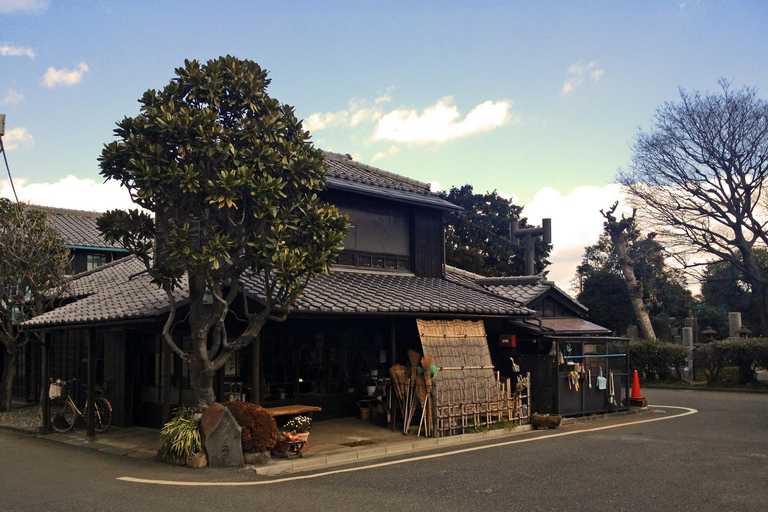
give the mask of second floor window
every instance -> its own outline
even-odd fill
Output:
[[[108,263],[108,255],[101,253],[89,253],[87,255],[86,270],[92,270],[101,266]]]

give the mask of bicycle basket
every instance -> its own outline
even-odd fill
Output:
[[[64,395],[64,391],[65,387],[63,382],[51,382],[49,389],[49,399],[59,398]]]

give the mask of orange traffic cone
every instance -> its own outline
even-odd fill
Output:
[[[640,388],[638,372],[634,370],[633,382],[630,397],[630,405],[638,407],[647,407],[647,400],[642,396]]]

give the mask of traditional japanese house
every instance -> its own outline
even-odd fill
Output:
[[[102,265],[128,256],[128,251],[114,244],[105,241],[98,230],[95,220],[102,214],[95,212],[31,205],[27,208],[46,212],[48,223],[58,231],[63,243],[70,251],[72,275],[95,269]],[[13,388],[13,399],[22,402],[36,402],[40,396],[40,344],[29,342],[19,354]],[[2,365],[3,351],[0,350],[0,365]]]
[[[28,208],[45,211],[50,225],[57,229],[65,246],[70,249],[72,260],[71,266],[72,274],[78,274],[98,267],[128,255],[128,251],[118,245],[105,241],[98,230],[96,220],[102,213],[68,209],[31,205]]]
[[[451,320],[462,319],[489,322],[533,317],[532,309],[475,285],[444,278],[442,214],[459,208],[429,191],[429,185],[353,161],[348,155],[325,153],[329,169],[323,198],[349,214],[353,222],[337,264],[326,274],[313,279],[293,307],[286,323],[268,323],[261,332],[260,353],[248,348],[238,354],[216,379],[217,396],[222,400],[244,398],[267,405],[311,404],[324,408],[320,416],[338,416],[358,413],[357,403],[370,384],[385,376],[390,365],[407,361],[406,350],[420,347],[417,319]],[[45,331],[50,354],[49,368],[44,374],[63,379],[85,376],[88,340],[96,342],[92,361],[97,371],[97,381],[113,381],[114,424],[158,426],[168,419],[176,405],[193,403],[188,371],[161,340],[160,332],[169,308],[164,293],[152,284],[138,259],[129,257],[75,277],[70,290],[72,302],[27,322],[29,328]],[[243,281],[249,299],[257,306],[262,296],[256,283]],[[181,324],[172,333],[182,347],[190,341]],[[241,324],[234,309],[227,321],[234,331]],[[181,309],[176,318],[184,318],[184,288],[177,292]]]
[[[531,374],[531,404],[533,412],[569,415],[579,415],[627,409],[629,405],[629,368],[628,339],[614,337],[610,330],[586,320],[587,308],[543,276],[487,277],[448,266],[445,273],[449,280],[475,286],[515,301],[537,313],[534,317],[497,319],[485,321],[493,363],[504,375]],[[606,379],[604,389],[599,389],[597,382],[600,376]]]

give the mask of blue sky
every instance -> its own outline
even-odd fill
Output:
[[[618,168],[629,162],[631,141],[638,128],[648,128],[656,106],[678,98],[678,87],[714,91],[721,76],[760,89],[763,97],[768,89],[768,2],[758,1],[450,2],[345,1],[263,2],[0,0],[0,112],[8,115],[5,142],[13,174],[29,192],[64,179],[100,181],[96,160],[103,144],[110,141],[116,120],[139,113],[137,100],[146,89],[163,87],[186,58],[204,60],[227,54],[252,59],[271,72],[270,95],[293,106],[311,128],[316,145],[415,179],[439,183],[444,188],[471,183],[477,191],[496,190],[516,197],[534,222],[552,215],[556,249],[571,261],[592,235],[573,237],[576,220],[599,230],[599,208],[608,207],[618,190],[610,185]],[[105,208],[85,195],[75,198],[82,209]],[[51,201],[66,204],[60,191]],[[30,196],[30,201],[45,202],[44,196]]]

